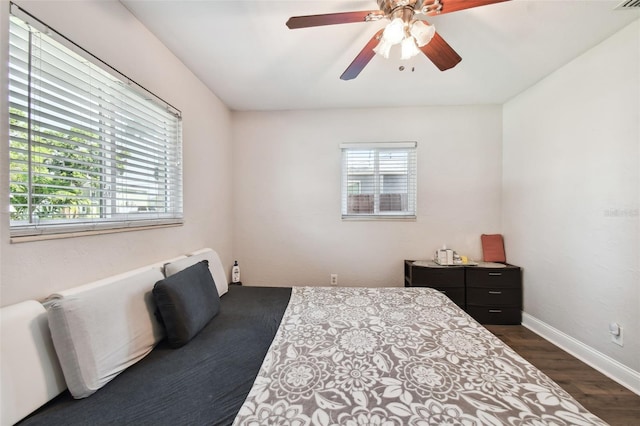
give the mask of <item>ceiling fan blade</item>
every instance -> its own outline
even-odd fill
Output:
[[[462,59],[440,35],[436,32],[431,41],[424,46],[420,48],[425,55],[442,71],[452,68],[458,64]]]
[[[459,11],[463,10],[502,2],[510,0],[440,0],[442,7],[439,12],[430,12],[426,15],[432,16]]]
[[[289,18],[286,24],[289,29],[294,29],[328,25],[361,22],[366,22],[381,19],[385,14],[380,10],[371,10],[369,11],[345,12],[341,13],[323,14],[319,15],[299,16]]]
[[[350,80],[356,78],[359,74],[375,55],[374,49],[378,43],[384,29],[381,29],[373,36],[340,77],[343,80]]]

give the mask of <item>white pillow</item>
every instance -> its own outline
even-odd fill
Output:
[[[164,278],[160,267],[141,269],[100,281],[98,285],[90,284],[55,295],[46,302],[50,329],[56,351],[69,389],[74,398],[84,398],[95,392],[127,368],[146,356],[164,336],[164,330],[155,317],[155,305],[151,291],[156,282]]]
[[[4,307],[0,311],[0,373],[1,384],[0,425],[12,425],[59,394],[66,389],[64,378],[51,339],[47,322],[47,312],[40,302],[31,300]]]
[[[207,260],[209,263],[209,268],[215,283],[219,296],[224,295],[228,290],[228,284],[227,277],[219,257],[217,253],[213,249],[205,248],[192,253],[186,258],[177,260],[166,264],[164,268],[165,274],[168,277],[178,272],[203,260]]]

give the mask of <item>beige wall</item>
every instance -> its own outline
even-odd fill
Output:
[[[21,6],[136,81],[162,97],[183,112],[183,147],[185,224],[181,227],[48,241],[10,244],[8,235],[7,172],[3,170],[0,185],[0,304],[5,305],[31,298],[42,298],[53,292],[189,252],[207,246],[216,247],[224,263],[230,267],[232,243],[230,112],[206,87],[117,1],[17,1]],[[6,82],[8,2],[3,1],[0,8],[2,58],[0,71],[2,92],[2,123],[7,123]],[[0,160],[7,165],[7,134],[3,130],[0,141]]]
[[[501,142],[502,124],[500,106],[322,110],[287,112],[233,112],[234,255],[242,266],[242,281],[252,285],[329,285],[330,273],[337,273],[340,286],[403,286],[403,258],[426,259],[444,244],[475,259],[481,256],[480,234],[500,231]],[[342,221],[340,203],[341,193],[341,152],[339,146],[341,142],[412,141],[418,142],[418,219],[412,222],[372,221]]]
[[[640,371],[640,218],[638,214],[640,185],[640,22],[632,24],[505,104],[504,108],[503,231],[510,242],[509,252],[514,262],[525,267],[524,307],[527,314],[634,370],[637,378]],[[624,348],[612,343],[607,325],[614,320],[624,327]]]

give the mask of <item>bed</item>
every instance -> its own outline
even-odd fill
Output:
[[[333,288],[311,287],[277,288],[231,286],[221,300],[220,312],[192,341],[178,349],[172,349],[162,342],[148,355],[88,398],[75,401],[67,391],[19,423],[25,425],[123,424],[256,425],[426,425],[430,424],[499,425],[555,424],[560,425],[605,425],[542,373],[519,356],[440,293],[429,288]]]

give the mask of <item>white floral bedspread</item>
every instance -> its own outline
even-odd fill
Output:
[[[477,323],[439,292],[428,288],[338,288],[294,287],[289,305],[251,391],[236,417],[234,425],[345,425],[349,426],[440,425],[605,425],[601,420],[589,412],[550,379]]]

